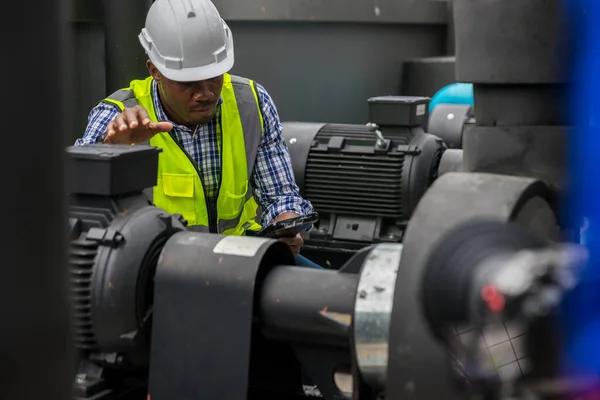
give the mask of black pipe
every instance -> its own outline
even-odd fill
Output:
[[[263,324],[263,331],[267,337],[281,340],[343,346],[349,346],[349,333],[345,322],[349,323],[349,317],[353,315],[354,306],[358,283],[358,275],[342,273],[336,271],[322,270],[288,266],[280,266],[269,272],[262,285],[260,296],[260,319]]]
[[[1,258],[0,328],[0,399],[37,400],[62,400],[70,398],[73,375],[71,367],[72,345],[70,338],[69,304],[67,294],[66,231],[67,223],[64,202],[62,162],[63,158],[62,139],[66,125],[66,112],[63,101],[65,93],[69,92],[64,86],[66,7],[62,0],[34,0],[12,4],[19,11],[3,21],[5,31],[14,35],[3,35],[0,44],[7,57],[2,70],[4,78],[2,110],[11,126],[7,128],[4,149],[0,158],[0,167],[3,171],[1,204],[3,234]]]
[[[119,89],[127,86],[131,80],[145,78],[149,75],[145,64],[147,57],[138,40],[138,35],[145,24],[146,14],[152,4],[152,0],[103,0],[104,10],[105,44],[106,72],[106,91],[107,95]]]

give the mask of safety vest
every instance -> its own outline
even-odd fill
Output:
[[[253,196],[253,191],[249,179],[253,170],[264,127],[264,123],[254,82],[245,78],[225,74],[222,91],[220,148],[221,164],[220,183],[216,199],[209,198],[206,194],[199,169],[188,154],[178,143],[173,134],[166,132],[158,133],[150,139],[150,145],[163,149],[159,156],[157,183],[152,192],[153,202],[156,206],[172,214],[181,214],[193,230],[228,235],[244,235],[247,230],[261,230],[256,220],[258,206]],[[102,102],[117,106],[121,112],[126,107],[132,107],[138,104],[146,109],[152,121],[157,121],[152,95],[152,76],[144,80],[133,80],[128,88],[118,90]]]

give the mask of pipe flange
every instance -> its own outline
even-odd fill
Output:
[[[402,255],[403,244],[378,244],[372,249],[363,264],[360,274],[354,312],[354,342],[357,365],[364,380],[370,385],[381,390],[385,388],[387,375],[389,338],[389,329],[393,304],[396,279]]]

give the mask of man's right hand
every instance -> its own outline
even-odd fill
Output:
[[[108,124],[104,143],[115,144],[128,144],[145,142],[158,133],[163,132],[168,132],[173,129],[172,123],[166,122],[151,122],[150,118],[146,110],[142,107],[138,105],[132,108],[126,108],[112,121]]]

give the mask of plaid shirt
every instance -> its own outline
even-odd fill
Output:
[[[285,140],[282,135],[282,126],[275,105],[266,90],[261,85],[256,84],[260,104],[264,119],[264,133],[262,142],[259,147],[254,170],[251,176],[255,199],[262,208],[261,224],[266,227],[271,221],[284,212],[291,212],[302,215],[313,212],[311,203],[301,197],[293,175],[290,156]],[[153,100],[158,120],[173,123],[173,132],[179,143],[188,153],[200,169],[208,196],[216,195],[221,170],[219,150],[220,134],[220,107],[222,99],[218,103],[217,112],[213,120],[207,124],[199,125],[193,130],[174,123],[168,119],[161,105],[156,85],[153,81],[152,86]],[[88,124],[83,137],[76,141],[75,146],[95,143],[100,136],[105,133],[107,125],[120,113],[114,106],[101,103],[91,110],[88,119]]]

